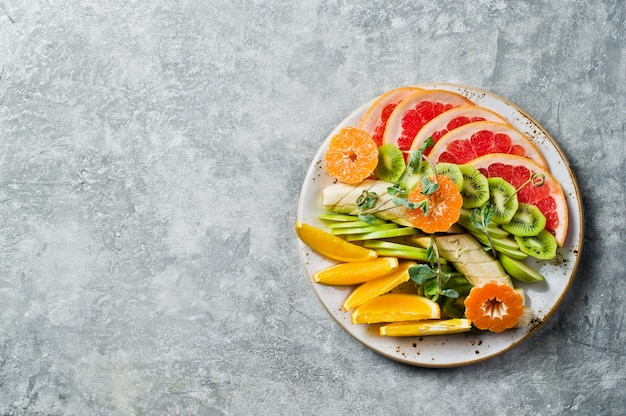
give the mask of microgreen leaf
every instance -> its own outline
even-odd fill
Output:
[[[426,296],[432,297],[440,293],[441,293],[437,284],[437,283],[436,279],[430,279],[424,283],[424,292]]]
[[[361,210],[366,209],[372,208],[375,205],[378,198],[378,195],[374,192],[369,191],[365,190],[357,200],[357,205]]]
[[[421,181],[422,187],[421,193],[427,196],[431,195],[439,189],[439,184],[435,182],[432,182],[429,178],[425,177],[423,177]]]
[[[387,188],[387,191],[388,195],[392,196],[392,197],[403,194],[405,191],[399,183],[394,183],[393,185]]]
[[[427,265],[423,264],[418,264],[420,265],[413,266],[409,268],[409,273],[411,280],[412,280],[419,285],[423,285],[426,281],[433,278],[437,275],[436,271],[431,268]]]
[[[484,232],[487,238],[489,245],[483,249],[486,251],[490,251],[491,250],[494,257],[498,257],[490,235],[489,230],[489,224],[491,220],[493,214],[494,208],[492,203],[488,202],[479,209],[475,207],[472,211],[470,220],[475,227],[479,230]]]
[[[413,210],[419,208],[419,203],[412,202],[407,199],[408,198],[400,197],[395,197],[391,199],[393,203],[398,206],[403,206],[410,210]]]
[[[442,295],[451,298],[457,298],[459,297],[459,293],[456,290],[452,289],[444,289],[439,293]]]
[[[421,167],[422,159],[422,151],[418,150],[419,151],[414,151],[410,152],[409,157],[407,163],[407,171],[409,174],[413,174],[420,171]]]
[[[369,224],[374,224],[377,220],[377,218],[372,214],[359,214],[358,216],[359,220],[360,220]]]
[[[428,200],[424,200],[416,204],[417,206],[417,208],[421,209],[424,213],[424,217],[428,216],[429,208]]]
[[[422,144],[419,149],[420,153],[422,153],[427,149],[425,148],[432,147],[434,144],[434,140],[432,136],[429,136]]]

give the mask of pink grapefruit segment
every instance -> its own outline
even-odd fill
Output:
[[[544,183],[537,187],[531,184],[527,184],[520,189],[517,195],[518,201],[536,205],[546,218],[546,229],[554,235],[560,248],[564,245],[568,228],[568,209],[563,189],[547,168],[541,166],[526,157],[516,155],[492,153],[482,156],[469,162],[487,177],[501,177],[518,189],[528,181],[533,173],[544,174]]]
[[[402,151],[409,151],[416,136],[423,126],[437,116],[455,107],[473,105],[473,102],[459,94],[444,90],[435,90],[419,91],[407,97],[398,104],[390,115],[387,122],[383,137],[383,143],[390,143],[394,144]]]
[[[525,135],[508,124],[485,121],[480,121],[464,125],[445,134],[433,147],[429,155],[433,163],[444,162],[459,164],[464,164],[483,155],[493,153],[504,153],[522,156],[531,159],[545,170],[547,165],[541,153],[534,143]]]
[[[390,115],[398,104],[405,98],[414,93],[421,90],[420,88],[407,86],[391,90],[378,97],[370,107],[361,120],[359,128],[370,134],[378,146],[382,145],[383,135],[387,121]]]
[[[418,150],[423,143],[431,136],[435,143],[448,132],[469,123],[480,121],[490,121],[503,123],[507,123],[506,119],[500,115],[484,107],[476,106],[461,106],[446,111],[425,124],[417,134],[411,146],[410,150]],[[428,155],[430,151],[430,147],[423,153]]]

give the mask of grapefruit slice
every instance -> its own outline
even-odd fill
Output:
[[[382,145],[383,135],[387,121],[390,115],[398,104],[405,98],[422,89],[415,87],[401,87],[389,91],[378,97],[365,114],[361,120],[359,128],[370,134],[378,146]]]
[[[516,155],[491,153],[480,157],[469,162],[487,177],[501,177],[518,189],[518,201],[535,205],[539,208],[546,218],[546,229],[554,235],[560,248],[563,247],[567,235],[568,225],[568,208],[563,189],[547,168],[541,166],[526,157]],[[539,186],[534,186],[528,182],[534,172],[544,175],[543,185]]]
[[[433,89],[435,90],[424,90],[416,92],[407,97],[398,104],[390,115],[387,122],[383,137],[383,143],[393,143],[402,151],[409,151],[413,141],[418,133],[425,124],[444,112],[456,107],[474,105],[473,102],[459,94],[450,91]]]
[[[435,145],[438,140],[451,130],[472,122],[483,121],[490,121],[504,123],[508,123],[502,116],[484,107],[476,106],[461,106],[446,111],[425,124],[417,134],[411,146],[410,150],[418,150],[423,143],[431,136]],[[430,147],[423,153],[427,156],[430,151]]]
[[[459,164],[464,164],[478,157],[491,153],[504,153],[513,154],[530,158],[546,170],[547,165],[540,151],[528,137],[508,124],[494,122],[482,121],[467,124],[451,131],[444,135],[431,150],[429,156],[434,163],[445,162]]]

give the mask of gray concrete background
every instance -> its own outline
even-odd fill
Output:
[[[323,1],[294,3],[273,1],[0,1],[0,415],[191,415],[406,415],[413,414],[618,415],[626,408],[625,257],[625,7],[623,1]],[[577,174],[585,210],[584,253],[576,279],[558,312],[528,341],[508,353],[479,364],[455,369],[417,369],[379,356],[352,339],[331,320],[310,290],[299,256],[293,229],[301,184],[312,157],[330,130],[357,106],[392,87],[429,82],[460,83],[488,89],[515,102],[540,121],[559,142]]]

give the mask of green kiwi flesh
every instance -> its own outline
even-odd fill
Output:
[[[461,191],[463,199],[463,208],[469,209],[481,207],[483,205],[489,200],[489,188],[487,178],[476,168],[470,165],[458,165],[459,169],[463,177],[463,185]]]
[[[379,154],[378,155],[378,163],[373,173],[381,180],[391,182],[395,182],[401,177],[404,172],[406,167],[403,155],[397,146],[391,143],[387,143],[378,147]]]
[[[519,245],[519,249],[530,256],[538,259],[545,260],[553,259],[556,255],[557,243],[555,238],[548,230],[544,229],[535,236],[516,236],[515,239]]]
[[[544,229],[546,224],[546,219],[542,212],[534,205],[526,203],[519,203],[518,208],[509,223],[501,225],[503,229],[516,236],[534,236]]]
[[[458,165],[450,163],[437,163],[436,166],[436,170],[438,175],[442,175],[447,176],[452,179],[459,189],[462,190],[463,188],[464,179],[462,174]]]
[[[491,220],[496,224],[504,224],[509,223],[517,210],[519,205],[515,187],[502,178],[496,177],[488,178],[488,184],[490,197],[489,200],[493,206],[493,214]]]

